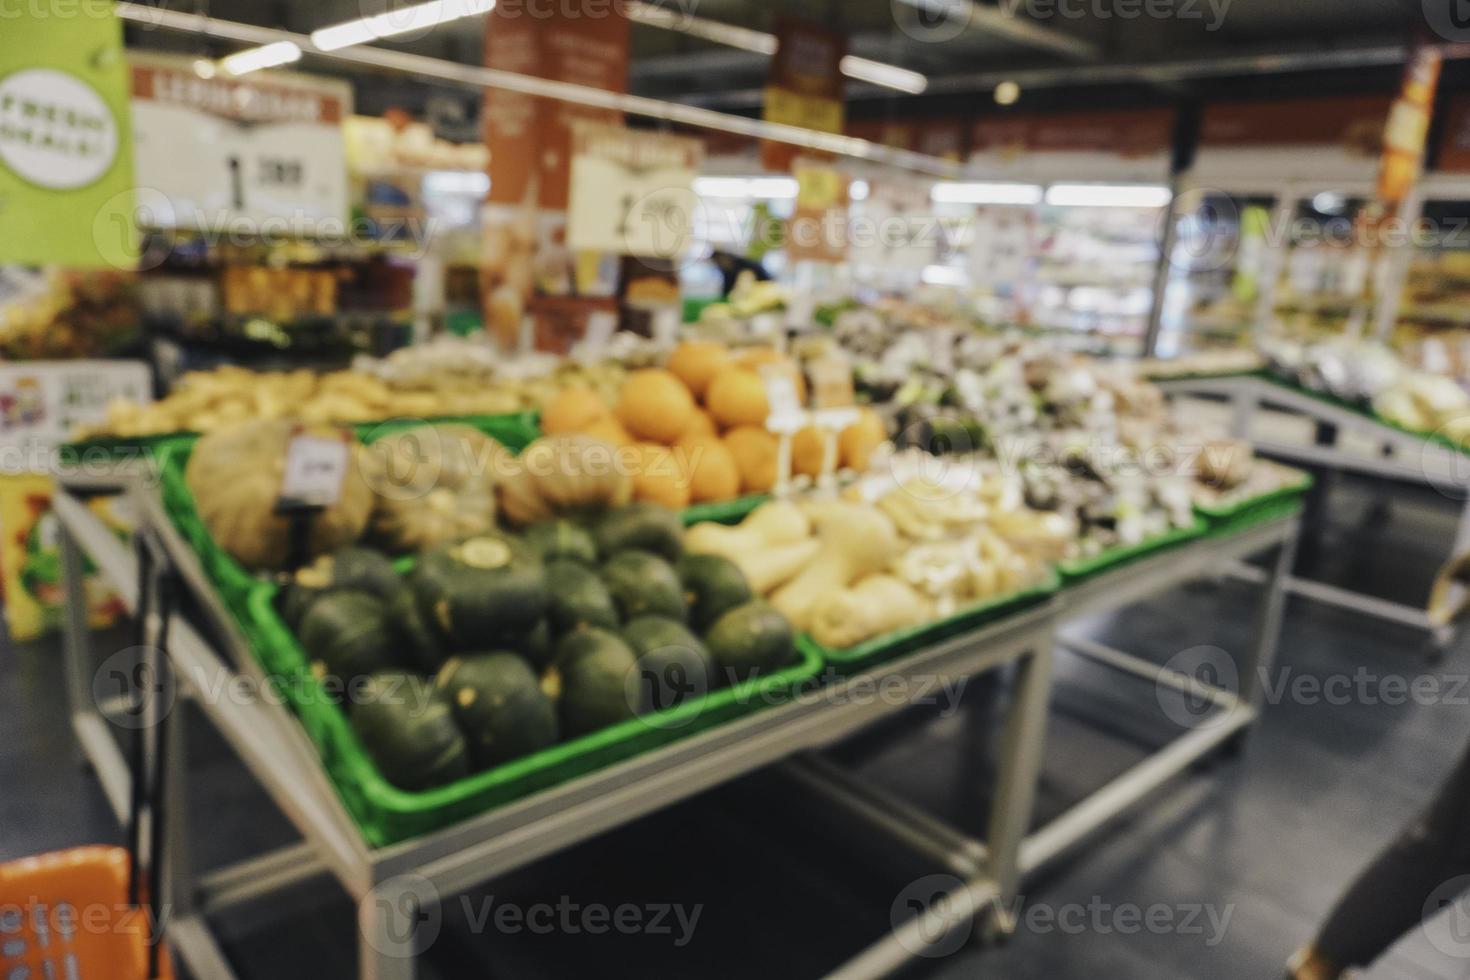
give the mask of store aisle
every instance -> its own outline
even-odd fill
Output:
[[[1029,903],[1055,914],[1054,925],[1033,915],[1009,944],[996,950],[967,949],[910,971],[926,978],[1126,977],[1135,980],[1272,977],[1289,951],[1308,935],[1346,881],[1420,802],[1470,734],[1470,708],[1453,680],[1470,672],[1470,651],[1463,643],[1444,662],[1425,669],[1415,634],[1293,600],[1273,685],[1288,692],[1269,710],[1240,763],[1225,762],[1169,788],[1151,804],[1027,890]],[[580,976],[806,978],[828,969],[886,929],[894,901],[924,869],[851,849],[825,812],[793,803],[780,780],[758,774],[525,869],[452,906],[425,974],[445,978]],[[0,677],[0,859],[87,842],[121,840],[91,777],[74,764],[52,644],[7,649]],[[1039,818],[1052,815],[1179,731],[1161,714],[1150,686],[1116,678],[1062,653]],[[985,811],[988,785],[986,755],[958,751],[966,738],[991,741],[995,721],[985,705],[1001,688],[976,682],[970,708],[946,717],[909,716],[841,747],[834,758],[961,823]],[[1401,598],[1419,596],[1453,527],[1455,507],[1427,492],[1397,491],[1387,519],[1373,507],[1385,498],[1348,486],[1331,508],[1315,572],[1387,585]],[[245,980],[352,978],[352,909],[334,885],[308,887],[272,910],[279,918],[234,921],[225,941]],[[1090,634],[1162,659],[1203,643],[1229,647],[1243,637],[1251,594],[1244,585],[1195,586],[1087,627]],[[196,832],[206,865],[289,839],[289,832],[217,738],[197,726],[192,740],[205,816]],[[522,909],[633,905],[649,918],[662,908],[670,929],[625,936],[569,932],[475,935],[474,924],[506,903]],[[1467,962],[1442,953],[1421,933],[1370,976],[1376,980],[1463,977]],[[1360,696],[1302,695],[1316,682],[1342,677],[1394,700],[1388,678],[1421,674],[1441,679],[1435,704],[1367,704]],[[1133,931],[1131,910],[1171,916],[1174,928]]]

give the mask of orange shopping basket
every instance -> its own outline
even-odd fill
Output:
[[[166,951],[159,949],[156,969],[150,977],[150,943],[159,939],[149,904],[138,908],[129,903],[130,858],[126,849],[107,847],[84,847],[0,865],[0,978],[7,980],[171,980],[173,974]]]

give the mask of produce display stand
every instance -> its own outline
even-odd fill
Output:
[[[878,941],[832,974],[842,978],[879,977],[900,967],[956,923],[943,910],[967,907],[988,914],[987,927],[1003,933],[1022,877],[1076,845],[1198,759],[1228,743],[1256,718],[1259,691],[1218,691],[1117,650],[1074,639],[1063,643],[1094,660],[1156,682],[1201,692],[1224,710],[1223,720],[1184,736],[1038,832],[1029,833],[1045,737],[1052,680],[1051,657],[1059,621],[1128,603],[1273,546],[1282,550],[1264,592],[1255,643],[1240,670],[1249,679],[1273,656],[1283,597],[1279,584],[1298,528],[1295,515],[1264,523],[1230,537],[1202,537],[1106,571],[1039,604],[848,677],[834,676],[783,701],[405,843],[371,848],[341,804],[298,720],[275,698],[220,696],[238,682],[263,684],[266,679],[142,471],[112,479],[59,477],[57,499],[70,610],[81,609],[81,555],[87,553],[132,609],[139,594],[135,557],[81,503],[89,493],[124,491],[131,497],[143,538],[155,542],[201,610],[198,621],[175,618],[166,654],[177,688],[177,711],[200,711],[302,836],[303,842],[202,876],[189,862],[187,727],[176,718],[170,726],[166,781],[165,900],[175,909],[169,935],[174,950],[198,980],[225,980],[234,977],[210,930],[209,916],[239,912],[319,873],[331,874],[358,905],[361,980],[411,980],[416,974],[413,929],[418,911],[545,856],[759,768],[778,763],[841,803],[841,812],[892,833],[893,839],[964,873],[957,892]],[[921,692],[934,683],[1012,666],[1016,669],[984,846],[898,804],[859,806],[855,794],[877,800],[876,791],[854,789],[803,756],[907,707],[910,697],[872,697],[874,690]],[[126,813],[131,777],[103,705],[96,704],[91,680],[97,668],[85,623],[75,612],[67,622],[66,667],[74,727],[115,811]]]
[[[1336,472],[1348,472],[1428,486],[1459,499],[1461,508],[1457,529],[1446,558],[1460,554],[1470,546],[1470,455],[1429,434],[1410,432],[1353,407],[1282,382],[1255,375],[1154,381],[1167,395],[1222,400],[1231,406],[1231,435],[1250,442],[1258,453]],[[1431,626],[1422,606],[1412,606],[1290,574],[1284,584],[1292,594],[1427,632],[1437,653],[1443,653],[1454,640],[1453,628]],[[1324,444],[1293,443],[1253,437],[1255,418],[1265,410],[1285,411],[1333,428],[1336,434]],[[1380,456],[1345,451],[1338,443],[1341,432],[1361,433],[1383,449]],[[1242,575],[1259,578],[1255,570],[1242,569]]]

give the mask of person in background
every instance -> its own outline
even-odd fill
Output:
[[[720,272],[722,278],[721,297],[728,298],[742,272],[750,272],[757,281],[770,281],[772,276],[759,261],[716,248],[711,255],[711,261]]]
[[[1430,803],[1387,849],[1380,853],[1339,900],[1313,942],[1290,960],[1286,980],[1339,980],[1353,968],[1368,967],[1410,930],[1454,901],[1470,901],[1464,894],[1441,894],[1458,878],[1470,876],[1470,750],[1466,749]],[[1461,618],[1470,607],[1464,588],[1470,584],[1470,555],[1469,551],[1448,563],[1440,574],[1430,599],[1428,614],[1431,625],[1444,625]],[[1439,909],[1430,904],[1440,898]]]

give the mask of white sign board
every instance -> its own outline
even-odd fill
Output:
[[[351,89],[346,84],[283,73],[262,72],[239,79],[198,77],[188,61],[134,56],[132,107],[140,223],[158,227],[210,230],[227,233],[234,229],[279,237],[344,237],[350,211],[343,120],[351,111]]]
[[[890,270],[894,269],[919,270],[935,262],[943,239],[941,222],[934,212],[929,199],[928,186],[919,182],[902,180],[875,180],[870,182],[869,197],[852,208],[849,257],[854,265]]]
[[[972,220],[972,237],[968,252],[971,281],[976,284],[1011,285],[1026,279],[1030,258],[1035,250],[1036,216],[1032,208],[1020,206],[978,206]]]
[[[108,360],[0,362],[0,473],[52,472],[56,448],[69,440],[76,426],[104,422],[108,404],[119,399],[143,404],[151,400],[151,375],[144,362]]]
[[[574,249],[674,259],[685,253],[694,241],[693,231],[699,202],[691,189],[702,157],[702,144],[696,140],[579,121],[574,130],[567,230],[568,244]]]

